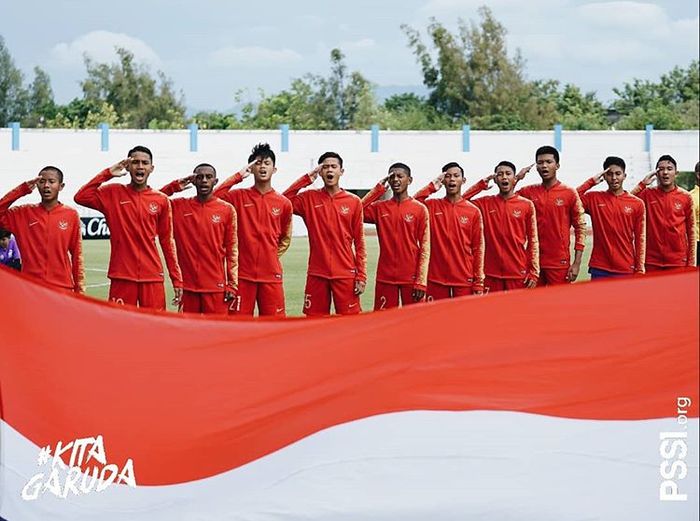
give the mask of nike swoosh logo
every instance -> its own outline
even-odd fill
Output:
[[[182,215],[185,217],[194,215],[191,213],[186,213]]]
[[[120,201],[121,206],[122,205],[125,204],[129,204],[132,202],[130,201]]]
[[[245,204],[245,202],[243,206],[246,207],[250,207],[255,205],[253,203],[249,203]]]
[[[351,308],[356,306],[358,304],[354,303],[353,304],[349,304],[348,307]]]
[[[38,224],[38,221],[34,221],[34,222],[29,223],[29,226],[32,226]]]
[[[494,213],[497,211],[495,210],[490,210],[489,213]]]
[[[278,308],[277,310],[276,308],[276,313],[280,313],[284,311],[284,308]]]
[[[324,204],[320,204],[318,205],[314,205],[314,208],[322,207],[323,205]]]

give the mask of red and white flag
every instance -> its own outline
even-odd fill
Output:
[[[634,278],[452,300],[351,317],[273,321],[225,320],[142,312],[49,290],[0,269],[0,412],[0,516],[8,521],[61,520],[466,520],[628,520],[698,519],[698,276],[694,273]]]

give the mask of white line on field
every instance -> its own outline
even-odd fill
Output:
[[[95,288],[107,286],[110,284],[108,283],[101,283],[97,284],[92,284],[86,285],[86,288]]]

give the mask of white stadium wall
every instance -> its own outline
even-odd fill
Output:
[[[469,152],[463,152],[463,131],[380,131],[377,152],[371,152],[371,131],[289,131],[289,152],[281,152],[281,131],[198,131],[197,136],[197,152],[190,151],[190,130],[155,131],[147,130],[109,130],[109,151],[101,151],[101,134],[100,130],[41,129],[20,129],[18,150],[12,150],[12,129],[0,129],[0,192],[4,193],[22,181],[33,177],[43,165],[54,164],[64,171],[67,180],[62,200],[70,204],[77,189],[101,170],[123,158],[133,145],[142,144],[152,149],[156,168],[151,178],[151,186],[158,188],[175,178],[186,176],[198,162],[210,162],[216,167],[222,179],[245,164],[251,148],[258,142],[269,142],[277,154],[278,171],[273,184],[280,191],[313,166],[317,157],[326,150],[338,151],[345,160],[345,176],[340,184],[349,189],[369,189],[383,176],[391,162],[402,161],[411,166],[414,178],[412,191],[417,190],[437,174],[444,163],[457,160],[465,169],[468,184],[492,172],[494,164],[503,159],[511,160],[519,167],[532,163],[535,150],[538,146],[555,143],[554,131],[471,131],[469,135]],[[574,187],[601,170],[603,159],[608,155],[618,155],[628,162],[628,179],[626,184],[629,189],[648,172],[659,155],[669,152],[678,160],[679,170],[692,170],[699,156],[698,131],[652,131],[648,152],[645,131],[566,131],[562,132],[560,179]],[[295,234],[304,234],[303,223],[295,221]],[[533,171],[526,180],[536,183],[538,175]],[[80,207],[81,215],[88,216],[96,213]]]

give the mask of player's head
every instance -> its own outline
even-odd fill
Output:
[[[443,181],[443,186],[445,186],[446,192],[449,195],[457,195],[461,194],[462,185],[465,181],[463,168],[456,162],[449,162],[442,167]]]
[[[396,196],[406,193],[409,185],[411,184],[412,180],[411,170],[409,166],[400,162],[398,162],[391,165],[388,170],[389,176],[389,184],[392,189],[393,195]]]
[[[498,187],[501,194],[509,194],[515,189],[515,181],[516,167],[512,162],[504,160],[499,162],[494,169],[495,179],[494,177],[495,182]]]
[[[11,235],[10,231],[6,230],[7,229],[0,228],[0,248],[6,249],[8,248]]]
[[[538,173],[544,182],[545,181],[550,180],[556,177],[560,164],[560,160],[559,151],[554,147],[546,145],[540,147],[536,150],[535,157],[536,166]]]
[[[64,188],[63,175],[62,171],[58,168],[54,166],[46,166],[39,171],[39,179],[37,183],[37,188],[40,194],[43,203],[50,203],[56,201],[58,198],[59,192]]]
[[[131,184],[136,188],[146,188],[148,179],[154,168],[152,151],[144,146],[138,145],[128,151],[129,164],[127,168],[131,178]]]
[[[253,148],[248,160],[249,163],[254,162],[254,164],[250,167],[256,181],[261,182],[267,182],[276,171],[275,162],[276,164],[276,157],[269,144],[265,143],[259,143]]]
[[[194,179],[193,183],[196,189],[198,198],[208,198],[213,192],[214,187],[218,181],[216,171],[213,165],[206,163],[200,163],[193,169]]]
[[[677,162],[671,155],[661,155],[657,161],[656,166],[658,186],[662,188],[670,188],[674,186],[677,173]]]
[[[625,162],[622,158],[614,156],[608,156],[603,163],[604,172],[605,170],[604,177],[610,191],[617,192],[622,189],[623,183],[626,177],[626,166]]]
[[[344,173],[343,164],[343,159],[338,153],[329,151],[321,155],[318,160],[318,163],[321,167],[320,175],[326,188],[332,188],[338,185],[340,178]]]

